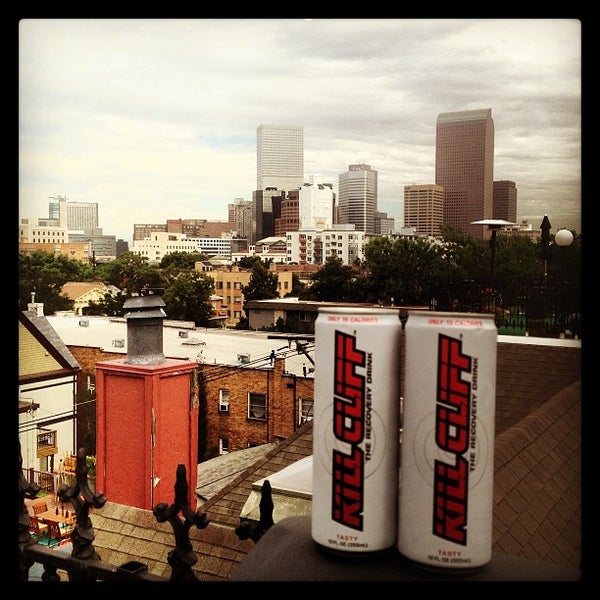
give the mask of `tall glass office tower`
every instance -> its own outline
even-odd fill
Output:
[[[339,175],[338,223],[342,224],[354,224],[356,230],[371,234],[375,234],[375,217],[377,210],[378,182],[378,172],[366,164],[349,165],[349,171]]]
[[[444,223],[459,228],[468,234],[481,239],[486,238],[489,234],[486,226],[470,224],[474,221],[492,219],[493,213],[494,124],[491,115],[491,109],[482,109],[459,112],[443,113],[438,115],[436,126],[435,184],[444,187]]]
[[[302,186],[304,177],[304,147],[303,126],[288,126],[268,125],[260,124],[257,129],[257,190],[265,190],[269,188],[275,188],[286,191],[298,189]]]

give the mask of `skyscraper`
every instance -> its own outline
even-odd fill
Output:
[[[470,225],[474,221],[492,218],[493,212],[494,124],[491,115],[491,108],[459,112],[443,113],[438,115],[436,129],[435,185],[444,186],[444,223],[459,228],[469,235],[483,239],[489,235],[488,229],[481,225]]]
[[[68,201],[65,196],[58,195],[55,197],[50,197],[49,208],[49,219],[43,221],[50,224],[51,221],[55,226],[66,227],[70,231],[80,230],[81,231],[91,232],[98,229],[99,225],[98,208],[98,203]]]
[[[323,183],[321,175],[314,174],[309,177],[309,181],[305,182],[299,193],[299,225],[300,229],[311,229],[320,230],[329,229],[333,226],[334,222],[335,194],[331,183]]]
[[[372,169],[370,165],[362,164],[349,165],[349,171],[339,175],[338,223],[343,224],[354,224],[356,230],[371,234],[375,234],[375,215],[377,211],[378,181],[378,172]]]
[[[257,190],[265,190],[269,188],[275,188],[286,191],[298,189],[302,186],[304,177],[304,161],[303,126],[289,126],[267,125],[260,124],[257,129]]]
[[[517,190],[515,181],[505,180],[493,181],[493,219],[502,219],[513,223],[517,221]]]
[[[440,235],[441,226],[443,222],[444,191],[443,187],[432,184],[426,184],[422,185],[410,185],[404,187],[404,226],[415,228],[417,234],[422,235],[436,236]]]

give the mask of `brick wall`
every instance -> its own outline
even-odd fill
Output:
[[[529,344],[499,343],[497,355],[496,436],[518,422],[560,391],[581,378],[581,348]]]
[[[294,378],[283,376],[284,360],[276,358],[274,368],[258,369],[217,365],[201,365],[206,378],[207,400],[207,450],[215,457],[219,447],[219,438],[227,438],[230,451],[245,449],[250,445],[267,443],[288,437],[295,431],[299,416],[299,397],[312,397],[314,379],[298,377],[294,385]],[[581,378],[581,348],[521,343],[499,343],[497,357],[496,436],[519,421],[561,390]],[[71,346],[69,348],[82,367],[81,381],[85,382],[88,373],[95,373],[95,362],[124,358],[124,354],[105,352],[98,348]],[[268,395],[269,417],[267,422],[248,419],[248,391]],[[219,412],[219,388],[230,390],[230,407],[227,413]]]
[[[294,411],[294,389],[293,378],[283,376],[284,359],[276,359],[273,368],[259,369],[240,367],[225,367],[217,365],[201,365],[205,377],[207,394],[207,451],[214,454],[219,449],[219,437],[227,438],[229,442],[229,451],[244,449],[251,445],[271,442],[288,437],[295,431],[294,422],[294,415],[298,415],[299,409],[297,403]],[[250,393],[267,394],[268,412],[268,421],[258,421],[248,417],[248,395]],[[230,402],[228,412],[219,412],[219,389],[228,389]],[[312,379],[309,387],[312,394]]]

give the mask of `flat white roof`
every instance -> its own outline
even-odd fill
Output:
[[[308,374],[313,365],[303,353],[299,354],[295,343],[288,344],[285,339],[268,339],[269,332],[264,332],[210,328],[197,328],[190,322],[164,321],[163,326],[163,352],[166,358],[177,358],[197,361],[205,364],[226,365],[239,365],[238,354],[250,355],[246,366],[254,368],[267,368],[271,366],[270,355],[274,350],[277,357],[285,359],[285,371],[302,377],[304,365]],[[127,355],[127,324],[125,318],[118,318],[95,316],[77,316],[70,313],[45,317],[66,346],[98,347],[106,351]],[[307,349],[309,355],[314,358],[314,343],[308,342]],[[123,347],[113,345],[113,340],[123,340]]]

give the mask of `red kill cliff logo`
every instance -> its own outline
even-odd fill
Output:
[[[469,483],[469,459],[467,454],[470,444],[475,444],[475,436],[470,430],[471,417],[470,413],[471,383],[462,379],[463,374],[472,372],[472,357],[462,353],[462,340],[439,334],[438,364],[435,417],[435,446],[445,454],[446,462],[436,459],[434,463],[433,534],[443,539],[463,545],[467,544],[467,526]]]
[[[365,437],[365,408],[366,404],[365,383],[365,376],[356,371],[366,367],[366,353],[356,348],[356,337],[336,330],[335,335],[334,395],[333,402],[333,426],[335,438],[349,448],[348,453],[333,449],[332,460],[332,520],[345,526],[362,531],[363,527],[365,454],[360,445]]]

